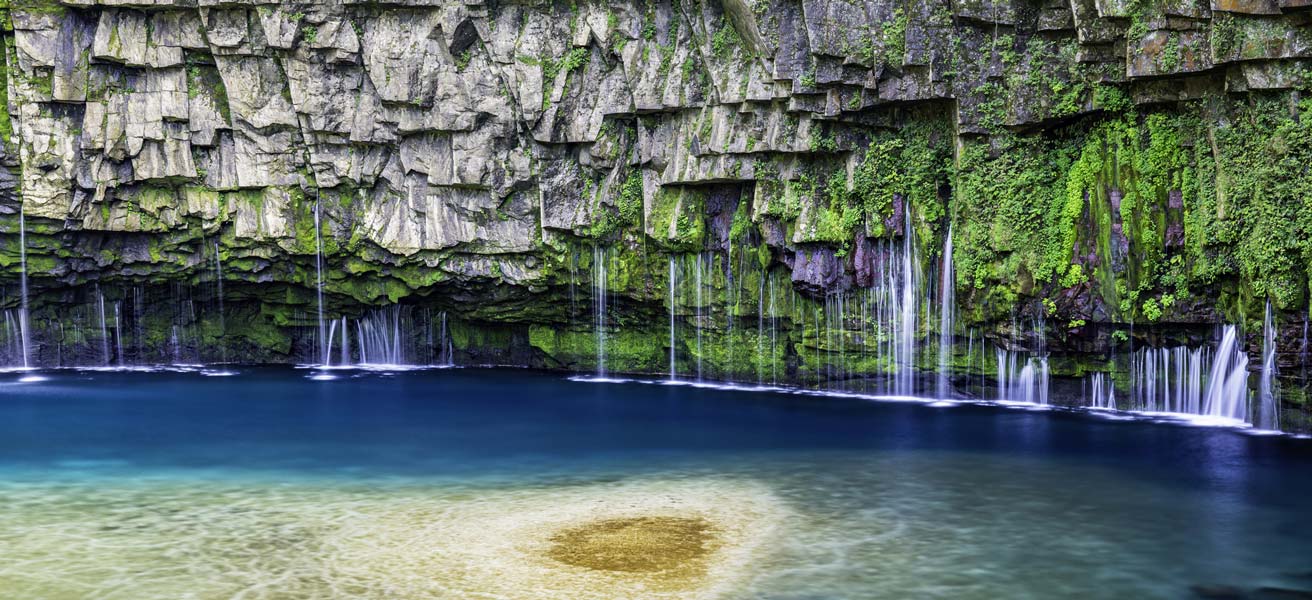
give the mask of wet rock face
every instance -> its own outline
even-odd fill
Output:
[[[881,247],[910,228],[924,268],[936,263],[949,222],[956,229],[963,319],[988,330],[1009,317],[1012,306],[1057,300],[1056,321],[1126,323],[1140,318],[1149,295],[1167,323],[1243,313],[1259,278],[1301,291],[1307,273],[1270,257],[1295,250],[1263,247],[1251,222],[1282,211],[1244,210],[1256,186],[1231,183],[1251,166],[1225,170],[1243,123],[1268,131],[1275,124],[1237,114],[1258,101],[1291,122],[1309,85],[1312,38],[1307,2],[934,1],[686,0],[679,2],[253,2],[13,0],[5,11],[6,109],[0,120],[0,279],[4,309],[17,306],[17,214],[25,213],[34,300],[56,314],[63,288],[102,289],[119,300],[134,286],[210,286],[217,261],[230,294],[274,328],[303,327],[316,299],[316,253],[321,247],[328,312],[357,315],[371,307],[399,302],[432,304],[473,321],[519,327],[567,322],[567,291],[589,283],[575,256],[595,244],[619,249],[607,286],[640,328],[660,319],[665,255],[712,252],[731,257],[730,278],[762,293],[776,284],[811,298],[875,284]],[[1295,163],[1307,140],[1292,133],[1275,137],[1252,165]],[[1176,254],[1202,284],[1157,281]],[[1082,149],[1106,148],[1101,164],[1076,173]],[[1239,299],[1211,312],[1196,306],[1204,293]],[[291,342],[264,330],[250,342],[286,351]],[[1286,292],[1278,307],[1294,315],[1307,294]],[[751,321],[751,297],[722,310]],[[1114,120],[1136,129],[1113,139],[1104,126]],[[1056,205],[1073,189],[1083,211]],[[1225,231],[1230,246],[1212,246],[1213,229]],[[1134,144],[1145,145],[1142,159],[1126,158]],[[755,263],[768,277],[741,273]]]

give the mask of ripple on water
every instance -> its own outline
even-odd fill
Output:
[[[716,598],[741,587],[789,510],[766,486],[750,481],[708,478],[680,480],[646,480],[571,486],[485,489],[419,486],[381,489],[304,485],[145,484],[113,486],[31,485],[0,488],[7,510],[0,514],[1,588],[22,597],[61,598],[333,598],[500,598],[511,599]]]

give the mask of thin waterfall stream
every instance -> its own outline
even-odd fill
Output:
[[[222,341],[220,344],[221,362],[228,362],[226,338],[226,319],[225,315],[222,260],[220,252],[220,246],[217,240],[214,244],[216,294],[218,309],[219,331],[219,336]]]
[[[1266,302],[1263,326],[1263,355],[1258,400],[1259,404],[1254,423],[1258,428],[1270,430],[1279,430],[1279,392],[1276,380],[1277,373],[1276,354],[1276,342],[1277,330],[1275,325],[1271,300]]]
[[[669,381],[677,381],[676,348],[676,324],[675,320],[676,306],[676,264],[675,257],[671,254],[668,259],[668,301],[669,323]]]
[[[25,206],[20,203],[19,220],[20,248],[20,286],[21,300],[18,325],[21,343],[22,365],[24,369],[31,369],[30,347],[29,289],[28,284],[27,253],[25,215]]]
[[[321,227],[320,203],[317,199],[314,206],[314,223],[316,247],[316,280],[317,310],[319,354],[319,364],[327,366],[330,360],[329,353],[329,343],[328,334],[326,329],[323,290],[323,249]]]
[[[607,332],[607,264],[609,256],[608,249],[599,245],[594,247],[593,272],[593,295],[597,359],[596,372],[597,376],[603,378],[607,376],[606,352]]]
[[[942,264],[940,300],[938,389],[937,394],[939,398],[947,398],[951,394],[950,383],[950,367],[954,337],[953,326],[953,315],[955,303],[955,279],[953,265],[953,241],[952,228],[950,225],[944,241]]]

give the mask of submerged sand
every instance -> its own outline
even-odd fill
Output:
[[[645,479],[615,483],[487,489],[420,486],[374,489],[298,484],[137,483],[128,485],[31,485],[0,490],[7,509],[0,516],[1,587],[14,597],[133,599],[217,598],[270,599],[321,598],[485,598],[512,599],[717,598],[745,585],[789,510],[766,486],[750,481],[709,478],[674,480]]]

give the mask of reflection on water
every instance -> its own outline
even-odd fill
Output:
[[[526,373],[448,371],[318,382],[288,371],[262,371],[215,379],[193,374],[58,374],[3,397],[0,413],[0,590],[16,598],[713,598],[736,599],[862,598],[1183,597],[1196,585],[1304,587],[1312,536],[1303,533],[1312,493],[1307,442],[1213,430],[1114,422],[1072,414],[728,392],[679,386],[582,384]]]

